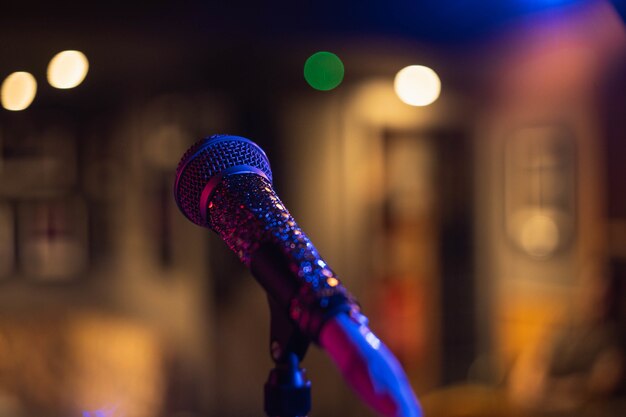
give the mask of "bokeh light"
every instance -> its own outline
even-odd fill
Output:
[[[521,230],[520,237],[520,241],[523,248],[531,255],[537,257],[546,257],[552,254],[558,247],[560,238],[558,226],[552,218],[546,215],[536,214],[527,219]]]
[[[336,55],[330,52],[320,51],[310,56],[306,61],[304,67],[304,77],[308,84],[315,89],[325,91],[331,90],[335,88],[342,82],[344,75],[344,66],[340,58]]]
[[[55,55],[51,60],[48,66],[47,73],[48,82],[55,88],[64,89],[69,89],[78,86],[85,78],[89,68],[89,64],[87,58],[82,52],[74,50],[66,50]]]
[[[33,75],[27,72],[20,72],[22,71],[12,73],[4,80],[0,89],[0,97],[2,105],[5,109],[13,111],[20,111],[28,108],[34,99],[37,89],[37,83]]]
[[[394,89],[399,98],[405,103],[414,106],[426,106],[434,102],[439,97],[441,89],[441,83],[437,74],[430,68],[419,65],[412,65],[404,68],[397,73],[394,82]]]

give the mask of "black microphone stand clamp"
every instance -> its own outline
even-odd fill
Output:
[[[286,313],[272,298],[268,297],[271,317],[270,332],[270,353],[275,366],[270,372],[264,388],[264,409],[267,417],[306,417],[311,409],[311,383],[307,378],[304,369],[300,368],[300,362],[304,357],[310,342],[289,319]]]

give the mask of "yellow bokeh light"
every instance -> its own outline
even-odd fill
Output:
[[[330,277],[326,280],[327,284],[331,287],[336,287],[339,283],[339,282],[336,278],[332,277]]]
[[[523,248],[531,255],[537,257],[546,257],[550,255],[557,249],[560,240],[559,229],[556,223],[551,217],[544,215],[536,214],[526,220],[521,230],[520,237],[520,241]]]
[[[27,72],[14,72],[7,77],[3,82],[0,88],[0,96],[3,108],[13,111],[18,111],[26,109],[33,102],[37,89],[37,84],[33,75]]]
[[[51,60],[48,66],[47,73],[48,82],[55,88],[64,89],[69,89],[78,86],[85,78],[89,68],[89,63],[86,57],[82,52],[74,50],[66,50],[55,55]]]
[[[427,67],[419,65],[412,65],[404,68],[397,73],[394,82],[394,89],[399,98],[405,103],[414,106],[426,106],[434,102],[439,97],[441,89],[441,82],[437,74],[431,69]]]

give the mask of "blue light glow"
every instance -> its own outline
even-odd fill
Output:
[[[580,0],[530,0],[531,3],[535,3],[539,5],[543,4],[548,5],[560,5],[569,3],[573,3],[578,1]]]
[[[515,0],[521,6],[533,10],[537,10],[555,7],[560,6],[565,6],[571,4],[577,3],[581,3],[588,0]]]
[[[122,414],[116,413],[118,407],[116,406],[109,406],[111,407],[101,408],[100,409],[93,411],[83,411],[82,414],[83,417],[123,417]]]

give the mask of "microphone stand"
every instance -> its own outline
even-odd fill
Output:
[[[304,369],[300,368],[300,361],[304,358],[310,341],[291,323],[286,312],[272,298],[268,296],[271,317],[270,330],[270,353],[275,366],[270,372],[264,388],[264,411],[268,417],[306,417],[311,409],[311,383],[307,378]]]

